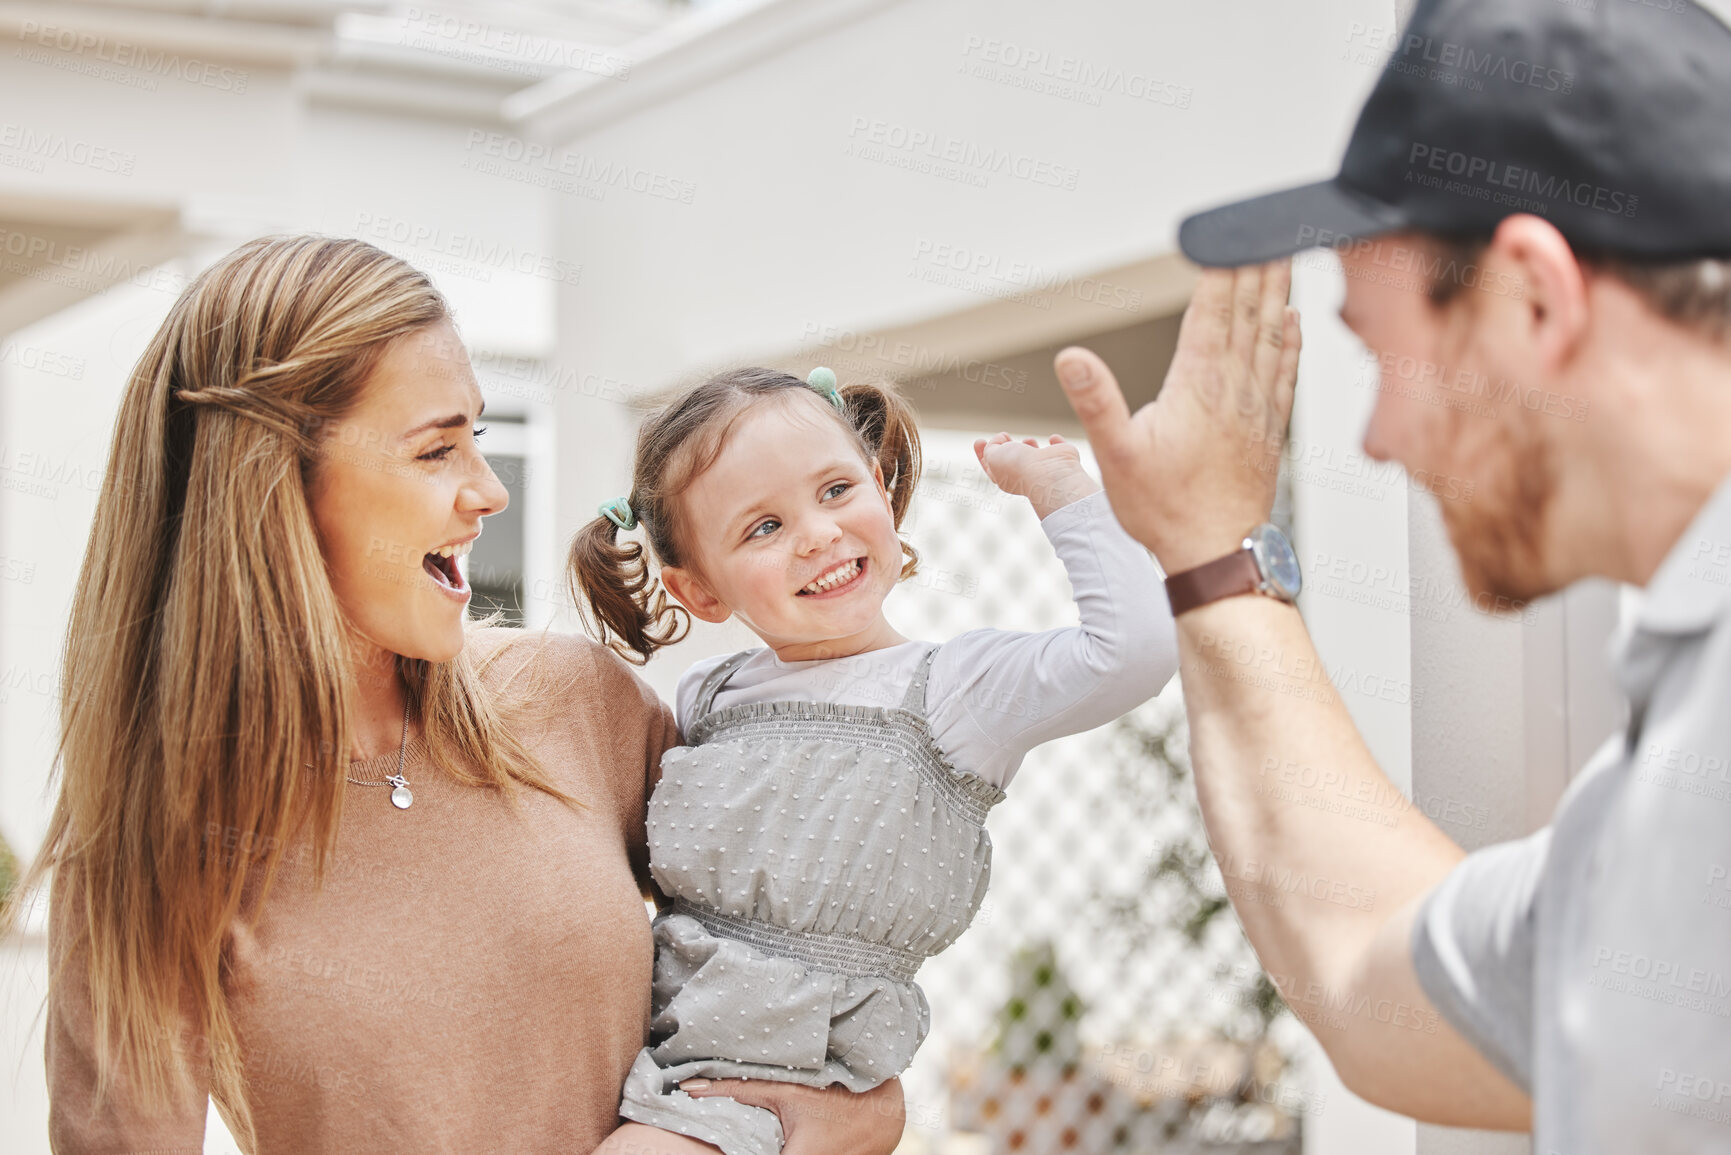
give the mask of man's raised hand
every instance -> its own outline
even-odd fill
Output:
[[[1282,260],[1263,266],[1204,271],[1183,319],[1176,352],[1158,398],[1132,415],[1112,372],[1097,355],[1081,347],[1068,347],[1056,356],[1056,373],[1092,444],[1113,511],[1128,531],[1153,551],[1167,573],[1177,573],[1233,551],[1250,528],[1267,519],[1273,502],[1281,446],[1290,416],[1300,348],[1298,313],[1287,305],[1291,262]]]

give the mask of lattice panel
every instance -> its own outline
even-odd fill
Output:
[[[1203,845],[1183,757],[1182,708],[1176,684],[1133,713],[1134,730],[1122,723],[1048,744],[1030,754],[989,823],[995,849],[992,887],[980,916],[953,948],[927,963],[919,977],[933,1007],[933,1032],[904,1081],[910,1113],[904,1155],[976,1155],[1009,1151],[1297,1150],[1295,1119],[1306,1107],[1297,1091],[1275,1079],[1296,1024],[1285,1015],[1260,1049],[1231,1042],[1261,1036],[1261,1020],[1249,1006],[1260,973],[1229,910],[1213,919],[1194,943],[1179,929],[1196,910],[1198,893],[1153,874],[1165,854]],[[977,627],[1040,631],[1078,621],[1068,581],[1028,502],[1002,494],[985,478],[972,453],[973,434],[926,431],[926,474],[904,530],[922,554],[921,573],[898,589],[886,607],[891,621],[909,637],[944,639]],[[1181,775],[1173,784],[1144,751],[1150,735],[1166,735]],[[1217,871],[1203,867],[1202,902],[1223,896]],[[1232,1144],[1190,1147],[1199,1131]]]

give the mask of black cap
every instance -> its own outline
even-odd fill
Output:
[[[1487,235],[1508,215],[1525,212],[1545,217],[1577,248],[1636,258],[1662,260],[1731,256],[1731,29],[1694,0],[1420,0],[1357,121],[1338,176],[1329,181],[1293,188],[1190,216],[1180,227],[1179,243],[1186,256],[1203,265],[1234,266],[1271,260],[1313,247],[1405,228],[1450,235]]]

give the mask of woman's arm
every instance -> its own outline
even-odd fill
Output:
[[[650,858],[647,839],[646,816],[648,801],[661,777],[661,759],[666,750],[680,744],[680,734],[672,709],[657,699],[659,714],[650,724],[651,737],[644,769],[643,789],[628,799],[626,826],[626,843],[629,859],[640,890],[646,900],[654,903],[658,910],[666,910],[671,902],[655,882],[650,867]]]
[[[905,1106],[899,1079],[892,1079],[868,1092],[855,1094],[838,1086],[822,1089],[767,1080],[697,1080],[682,1082],[679,1088],[696,1098],[722,1096],[775,1112],[781,1121],[785,1141],[782,1155],[891,1155],[900,1142],[905,1123]],[[631,1122],[614,1131],[593,1155],[714,1155],[716,1148],[699,1140]]]
[[[663,907],[665,900],[655,887],[650,871],[646,821],[648,800],[660,778],[663,752],[680,744],[679,728],[672,709],[641,676],[609,649],[587,638],[572,638],[571,642],[582,656],[578,684],[582,686],[590,708],[606,719],[596,756],[607,772],[631,870],[645,899]]]
[[[891,1155],[900,1142],[905,1124],[905,1104],[899,1079],[893,1078],[867,1092],[853,1093],[837,1085],[823,1089],[769,1080],[686,1080],[679,1088],[696,1098],[724,1095],[746,1104],[774,1111],[781,1121],[785,1140],[783,1155]],[[692,1150],[707,1150],[700,1143]]]
[[[100,1098],[97,1093],[97,1043],[93,1000],[87,978],[88,954],[79,931],[76,898],[58,871],[51,889],[48,949],[50,981],[47,1003],[45,1051],[49,1104],[49,1138],[52,1151],[63,1154],[102,1151],[159,1152],[163,1155],[202,1155],[208,1107],[208,1069],[197,1032],[187,1027],[171,1044],[185,1065],[187,1078],[170,1101],[154,1112],[141,1106],[126,1069],[114,1070],[112,1082]]]

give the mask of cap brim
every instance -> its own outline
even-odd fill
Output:
[[[1275,192],[1189,216],[1179,227],[1179,247],[1189,259],[1203,266],[1233,267],[1276,260],[1318,245],[1338,244],[1342,238],[1366,237],[1404,228],[1408,223],[1401,211],[1330,180]]]

